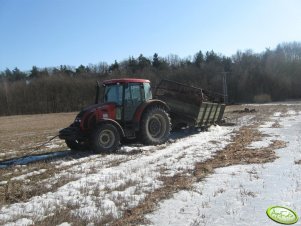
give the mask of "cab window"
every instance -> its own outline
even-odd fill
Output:
[[[142,101],[141,88],[140,84],[138,83],[129,83],[127,87],[125,89],[125,100],[136,102],[140,102]]]
[[[150,83],[145,83],[143,84],[144,86],[145,100],[148,101],[146,100],[152,99],[152,92],[151,88]]]
[[[117,105],[121,105],[122,103],[122,94],[123,96],[122,90],[123,86],[119,84],[116,84],[112,85],[108,85],[105,87],[104,102],[113,102],[117,104]]]

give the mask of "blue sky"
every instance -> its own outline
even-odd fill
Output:
[[[30,70],[33,65],[40,67],[49,67],[63,65],[77,66],[81,64],[88,65],[89,63],[96,64],[103,61],[112,63],[115,59],[119,61],[132,56],[137,57],[141,53],[147,57],[152,56],[156,51],[161,57],[170,54],[176,54],[182,57],[192,56],[200,50],[205,51],[210,50],[230,56],[238,50],[251,49],[255,52],[260,52],[268,48],[275,48],[277,44],[284,42],[301,41],[301,1],[297,0],[143,0],[81,0],[0,0],[0,70],[17,67],[23,70]]]

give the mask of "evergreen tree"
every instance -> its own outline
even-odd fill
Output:
[[[39,71],[37,67],[35,66],[33,66],[30,72],[29,77],[32,78],[38,78],[39,74]]]
[[[76,67],[75,73],[79,75],[79,74],[83,74],[87,72],[86,67],[85,66],[81,64],[77,69]]]
[[[160,67],[160,60],[157,53],[156,52],[153,56],[152,66],[157,69]]]
[[[194,62],[193,62],[196,66],[200,68],[204,61],[204,57],[202,51],[199,51],[199,52],[195,54],[194,58]]]
[[[149,67],[151,65],[151,61],[145,57],[141,54],[140,54],[138,58],[138,67],[141,71],[142,70]]]
[[[119,65],[117,61],[115,59],[115,61],[111,66],[110,64],[109,71],[111,71],[119,70]]]

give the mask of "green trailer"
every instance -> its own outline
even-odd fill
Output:
[[[222,94],[212,92],[199,88],[182,84],[174,81],[166,80],[162,80],[157,87],[154,94],[155,98],[164,101],[168,105],[170,109],[169,113],[170,115],[173,128],[179,128],[187,126],[192,127],[196,127],[205,128],[211,125],[220,123],[223,117],[224,111],[225,110],[224,97]]]

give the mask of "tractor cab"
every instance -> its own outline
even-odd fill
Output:
[[[151,88],[149,80],[141,79],[115,79],[109,80],[103,82],[104,89],[103,98],[103,103],[116,103],[116,115],[115,120],[121,122],[127,122],[132,121],[135,113],[139,105],[152,99],[152,95]]]

